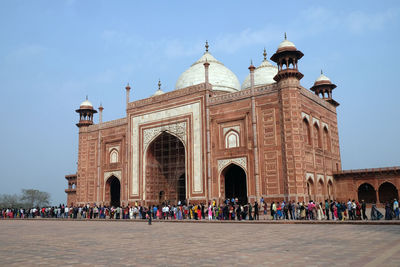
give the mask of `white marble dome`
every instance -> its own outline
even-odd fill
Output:
[[[203,64],[207,61],[210,65],[209,66],[209,81],[212,86],[213,90],[216,90],[230,92],[235,92],[240,90],[240,84],[238,79],[236,75],[215,58],[208,52],[206,51],[202,57],[197,61],[191,65],[191,67],[181,74],[177,81],[175,86],[175,90],[181,89],[190,86],[203,83],[205,82],[205,69]]]
[[[326,76],[322,73],[321,74],[318,78],[317,78],[315,82],[319,82],[323,81],[330,82],[332,81]]]
[[[80,106],[81,107],[89,107],[93,108],[93,106],[91,102],[87,99],[81,103]]]
[[[286,38],[285,36],[285,40],[284,40],[279,44],[278,49],[289,47],[291,47],[296,48],[294,44],[294,43],[291,42],[286,39]]]
[[[274,78],[278,71],[277,67],[273,65],[265,58],[259,67],[257,67],[254,71],[254,86],[265,85],[271,84],[277,82],[272,78]],[[250,77],[250,73],[245,79],[241,87],[243,91],[243,89],[247,89],[251,87]]]

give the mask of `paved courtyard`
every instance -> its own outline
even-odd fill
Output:
[[[100,266],[121,265],[150,266],[187,266],[191,265],[210,266],[242,265],[248,266],[400,266],[400,225],[351,225],[307,224],[265,224],[217,223],[154,223],[150,226],[143,222],[88,221],[0,220],[0,265],[96,265]]]

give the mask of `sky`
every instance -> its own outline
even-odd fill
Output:
[[[32,188],[51,193],[53,205],[67,201],[64,189],[68,186],[64,175],[75,173],[77,167],[78,129],[75,125],[79,118],[75,111],[87,95],[96,108],[103,103],[103,122],[125,117],[125,84],[131,83],[131,101],[149,97],[156,91],[159,78],[164,92],[173,90],[179,75],[203,54],[205,39],[209,42],[210,52],[236,74],[241,83],[247,75],[251,59],[256,67],[261,63],[264,46],[270,58],[285,35],[305,54],[299,62],[299,70],[305,75],[300,84],[309,89],[322,70],[337,86],[333,93],[333,98],[341,104],[337,110],[342,165],[343,169],[400,166],[400,143],[398,139],[400,128],[400,90],[398,81],[400,57],[398,50],[400,41],[400,1],[216,1],[85,1],[63,0],[57,1],[1,0],[0,5],[0,108],[1,120],[0,143],[2,150],[0,154],[0,194],[20,193],[21,189]]]

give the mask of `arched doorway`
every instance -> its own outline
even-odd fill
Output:
[[[309,178],[307,182],[307,190],[308,200],[311,201],[311,200],[315,201],[315,199],[314,184],[311,178]]]
[[[119,179],[114,176],[111,176],[107,181],[106,186],[106,190],[109,192],[106,192],[107,197],[110,203],[110,207],[111,206],[117,207],[120,206],[120,192],[121,188]]]
[[[379,200],[381,203],[392,202],[395,198],[398,199],[398,192],[397,188],[391,183],[389,182],[385,182],[379,186]]]
[[[176,205],[180,199],[182,201],[186,199],[186,169],[186,157],[184,145],[180,139],[173,135],[165,131],[164,131],[149,145],[146,154],[146,201],[154,204],[166,201]]]
[[[231,164],[224,169],[222,173],[225,181],[224,186],[225,184],[225,198],[231,199],[237,197],[240,204],[248,204],[247,194],[246,173],[242,168],[235,164]]]
[[[332,194],[333,196],[333,185],[331,181],[328,181],[327,190],[328,195],[328,199],[331,200],[333,199]]]
[[[358,189],[358,200],[361,202],[363,200],[367,203],[376,203],[376,192],[374,188],[371,184],[367,183],[363,183],[365,184],[360,185]]]
[[[178,201],[180,201],[182,202],[186,200],[186,195],[185,178],[185,174],[183,174],[179,177],[177,187],[178,197]]]
[[[323,179],[319,180],[317,186],[318,188],[317,189],[318,191],[317,196],[318,194],[317,199],[313,200],[319,202],[323,202],[324,200],[324,189],[323,191],[324,187],[323,180],[321,180]]]

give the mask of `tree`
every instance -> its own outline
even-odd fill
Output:
[[[21,207],[20,197],[18,195],[14,194],[13,195],[9,194],[2,194],[4,195],[0,195],[0,207],[5,208],[17,208]]]
[[[31,208],[34,207],[39,207],[48,206],[50,201],[50,194],[48,193],[33,189],[22,189],[22,192],[21,201],[29,207]]]

